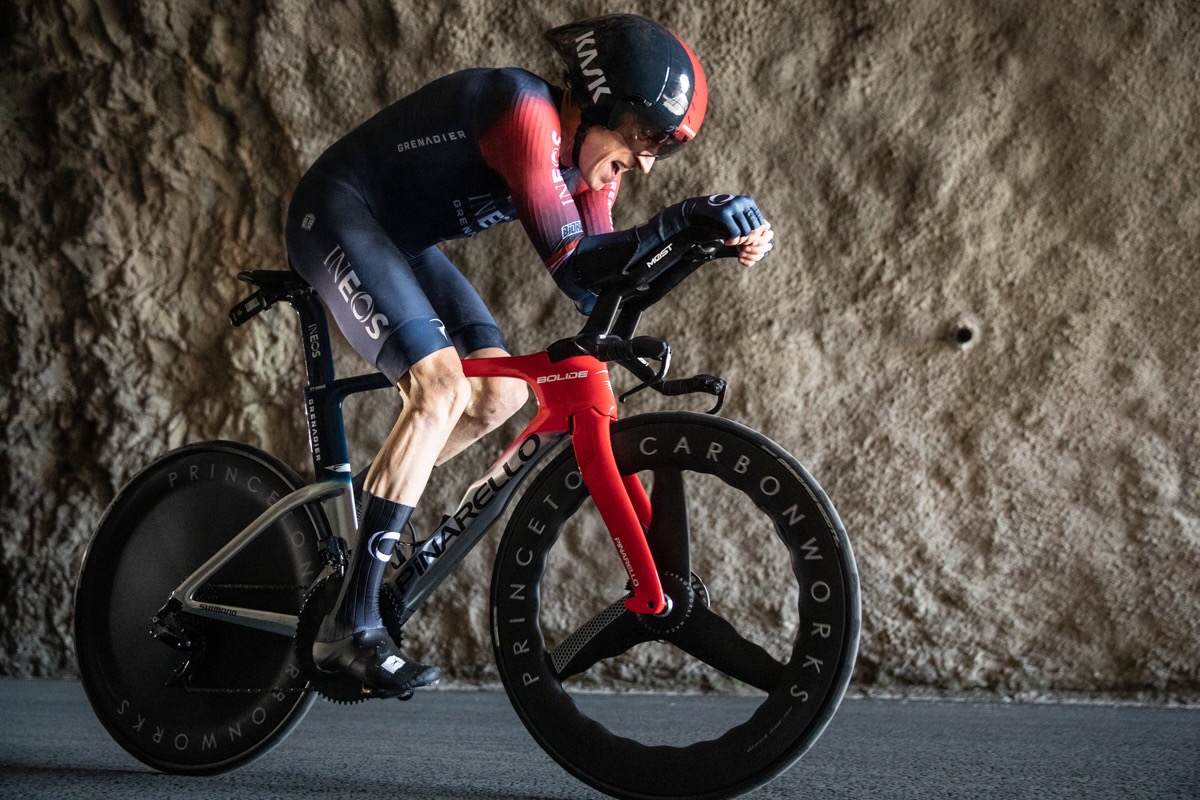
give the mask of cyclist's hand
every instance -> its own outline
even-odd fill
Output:
[[[736,237],[725,241],[726,245],[739,247],[738,259],[739,263],[746,267],[751,267],[766,256],[773,247],[773,231],[769,222],[765,222],[746,236]]]
[[[684,202],[683,207],[685,217],[689,222],[709,225],[724,235],[727,245],[730,240],[750,236],[765,224],[765,218],[752,197],[726,194],[719,194],[705,197],[695,197]]]

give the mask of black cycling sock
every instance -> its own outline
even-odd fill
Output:
[[[322,641],[336,641],[359,631],[382,627],[378,601],[380,589],[385,570],[403,530],[414,508],[363,491],[362,523],[359,527],[359,542],[352,553],[335,610],[323,622],[318,639]]]

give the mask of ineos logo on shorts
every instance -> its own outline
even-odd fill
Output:
[[[339,293],[348,305],[355,319],[364,324],[364,330],[371,339],[378,340],[389,326],[389,321],[382,313],[375,313],[375,301],[371,295],[361,288],[361,283],[340,245],[335,245],[334,249],[328,254],[324,262],[327,271],[333,278]]]

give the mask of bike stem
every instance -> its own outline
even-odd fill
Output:
[[[611,536],[633,592],[624,602],[628,611],[640,614],[661,614],[667,610],[667,603],[645,532],[650,523],[651,503],[637,475],[621,476],[612,448],[610,426],[618,419],[617,406],[606,363],[590,355],[582,355],[555,361],[545,351],[524,356],[465,360],[463,366],[466,377],[506,377],[522,379],[531,386],[540,410],[516,442],[522,442],[530,434],[570,433],[581,475]]]

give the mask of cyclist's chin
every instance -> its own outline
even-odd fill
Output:
[[[610,158],[600,158],[590,164],[585,160],[581,171],[584,181],[592,191],[599,191],[612,184],[623,170],[621,165],[616,159]]]
[[[583,177],[589,188],[593,191],[600,191],[607,187],[615,180],[615,176],[611,170],[605,170],[598,167]]]

